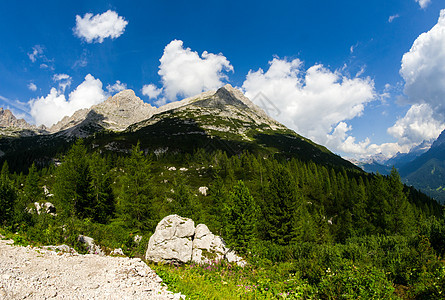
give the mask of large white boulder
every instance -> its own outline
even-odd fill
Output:
[[[245,261],[226,246],[226,244],[222,238],[213,234],[205,224],[200,224],[194,227],[194,221],[188,218],[184,218],[177,215],[170,215],[161,220],[157,226],[155,232],[150,239],[146,254],[146,259],[154,262],[175,263],[186,263],[192,261],[200,264],[204,263],[208,264],[223,260],[236,263],[241,266],[245,266]]]
[[[150,238],[146,254],[146,259],[151,261],[158,262],[186,263],[191,260],[192,250],[192,239],[195,230],[194,221],[188,218],[184,218],[177,215],[169,215],[160,221],[156,228],[155,232]]]
[[[222,238],[211,233],[207,226],[204,224],[200,224],[196,226],[193,244],[192,257],[192,261],[198,263],[211,263],[217,261],[223,260],[228,250],[225,243]]]

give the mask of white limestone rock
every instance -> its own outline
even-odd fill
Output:
[[[155,262],[174,263],[178,264],[192,261],[201,264],[209,264],[224,260],[236,263],[242,267],[246,264],[242,258],[236,255],[234,251],[230,250],[222,238],[212,233],[205,224],[200,224],[194,227],[194,221],[188,218],[184,218],[177,215],[171,215],[164,218],[157,226],[155,232],[150,239],[146,254],[146,259]]]
[[[219,261],[224,259],[227,251],[226,245],[222,238],[211,233],[207,226],[204,224],[199,224],[196,228],[193,243],[192,257],[192,261],[198,263],[210,263]]]
[[[188,218],[184,218],[177,215],[169,215],[160,221],[156,228],[155,232],[150,238],[146,254],[146,259],[151,261],[158,262],[185,263],[191,261],[192,251],[192,239],[195,230],[194,225],[194,221]]]

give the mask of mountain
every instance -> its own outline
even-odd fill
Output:
[[[426,141],[426,140],[417,146],[412,148],[408,153],[399,153],[389,158],[381,154],[374,155],[369,158],[365,160],[353,160],[352,162],[356,165],[361,168],[365,171],[371,173],[379,173],[383,175],[389,175],[393,166],[399,169],[405,165],[411,162],[421,155],[428,151],[432,147],[433,140]]]
[[[38,128],[34,125],[29,124],[23,119],[17,119],[9,109],[0,108],[0,136],[16,136],[14,137],[23,136],[27,136],[45,133],[47,133],[45,126],[42,126]]]
[[[327,149],[299,135],[270,117],[260,108],[253,103],[238,90],[228,84],[216,91],[210,91],[156,108],[145,103],[130,90],[123,91],[101,103],[90,108],[77,111],[71,116],[63,119],[48,130],[38,135],[0,138],[0,148],[3,160],[7,159],[10,164],[25,167],[34,161],[44,164],[52,160],[56,154],[65,151],[76,137],[86,138],[86,143],[102,151],[127,152],[140,140],[141,146],[146,152],[160,153],[167,152],[173,153],[182,152],[192,153],[200,147],[206,151],[222,150],[231,155],[239,154],[244,151],[280,156],[284,158],[294,157],[306,161],[311,160],[321,164],[357,169],[353,164],[332,153]]]
[[[394,156],[386,161],[384,165],[390,166],[394,166],[397,168],[403,167],[406,164],[411,162],[421,155],[425,153],[431,148],[434,141],[435,140],[426,140],[419,144],[418,146],[414,147],[407,153],[398,153]]]
[[[445,129],[434,142],[429,150],[412,161],[399,168],[399,172],[406,183],[415,187],[421,190],[430,196],[443,203],[445,203]]]
[[[86,137],[93,133],[105,130],[118,131],[122,131],[130,125],[148,118],[152,116],[156,110],[149,104],[145,103],[135,95],[134,91],[130,90],[124,90],[113,96],[108,98],[107,100],[88,109],[82,109],[75,112],[72,116],[64,118],[49,129],[50,133],[56,133],[68,137]]]

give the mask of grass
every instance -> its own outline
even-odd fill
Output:
[[[288,272],[280,265],[281,271],[276,268],[268,269],[256,267],[250,265],[244,268],[239,267],[233,264],[222,262],[217,263],[199,265],[197,264],[187,264],[182,266],[178,266],[158,264],[148,264],[163,280],[168,286],[170,290],[187,295],[187,299],[293,299],[312,298],[314,291],[308,283],[301,279],[293,273],[287,273],[284,281],[282,271]]]

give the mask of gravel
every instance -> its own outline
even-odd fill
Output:
[[[0,240],[0,299],[182,299],[186,297],[179,293],[175,294],[167,290],[167,286],[162,283],[162,279],[140,259],[136,258],[102,256],[90,254],[80,255],[74,251],[68,252],[58,252],[47,249],[29,247],[14,246],[12,240]]]

